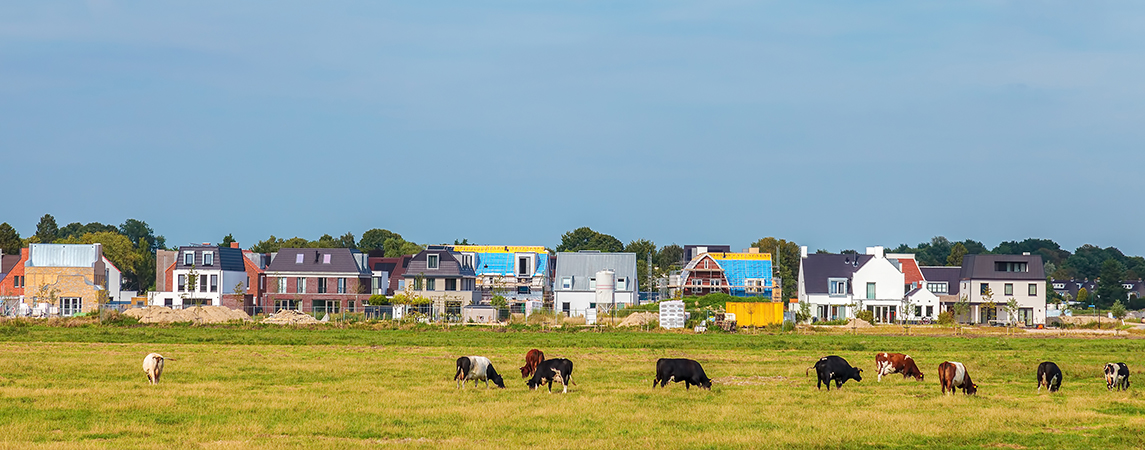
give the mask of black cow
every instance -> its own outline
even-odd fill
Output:
[[[1116,387],[1119,391],[1128,389],[1130,385],[1129,379],[1130,373],[1126,363],[1107,363],[1104,369],[1105,376],[1107,381],[1107,387],[1110,391]]]
[[[1055,392],[1059,390],[1063,377],[1062,371],[1055,363],[1047,361],[1040,364],[1037,369],[1038,392],[1044,386],[1051,392]]]
[[[685,382],[686,390],[690,389],[690,385],[696,385],[702,388],[711,390],[711,379],[707,377],[701,365],[693,360],[687,359],[662,358],[657,361],[656,368],[656,377],[652,383],[653,389],[658,384],[663,388],[669,381],[678,382]]]
[[[552,383],[556,381],[562,384],[564,388],[562,393],[567,393],[568,385],[571,383],[575,385],[571,378],[573,369],[573,364],[570,360],[562,358],[544,360],[538,364],[532,378],[526,382],[527,386],[533,391],[539,386],[547,383],[549,392],[552,393]]]
[[[829,392],[831,380],[835,380],[837,389],[842,387],[840,386],[850,379],[861,381],[861,375],[862,369],[854,368],[844,359],[838,356],[831,355],[822,358],[813,366],[806,370],[814,369],[818,372],[817,389],[821,389],[821,385],[826,385]]]

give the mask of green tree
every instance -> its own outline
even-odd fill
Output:
[[[270,237],[251,246],[251,250],[256,253],[272,253],[276,252],[283,247],[284,241],[280,238],[276,238],[273,234]]]
[[[406,255],[415,255],[424,249],[424,247],[415,243],[406,241],[399,237],[397,237],[388,239],[383,245],[385,252],[385,257],[398,257]]]
[[[780,280],[783,298],[795,298],[797,294],[798,279],[801,256],[800,246],[795,242],[773,237],[765,237],[753,243],[752,247],[759,248],[761,252],[772,254],[773,268],[773,275],[782,278]]]
[[[224,237],[222,241],[218,245],[225,248],[230,247],[230,245],[236,241],[233,236],[233,235],[229,233],[229,234]]]
[[[101,244],[103,255],[124,273],[125,278],[135,278],[134,270],[137,262],[140,257],[127,237],[117,232],[104,231],[96,233],[88,233],[78,237],[73,237],[60,240],[60,243],[71,244]]]
[[[37,225],[36,237],[40,243],[53,243],[58,237],[58,226],[54,217],[50,214],[45,214],[40,220]]]
[[[961,295],[959,300],[952,305],[950,309],[954,314],[954,318],[959,327],[959,332],[961,329],[961,317],[970,311],[970,305],[968,297],[965,295]]]
[[[1127,315],[1127,311],[1125,307],[1120,300],[1116,300],[1110,308],[1110,312],[1112,316],[1120,321],[1123,326],[1124,324],[1123,318]]]
[[[74,222],[60,228],[57,235],[57,239],[65,239],[71,237],[75,237],[82,236],[83,234],[109,231],[112,232],[120,232],[116,226],[108,224],[104,224],[97,222],[92,222],[85,225],[78,222]]]
[[[1007,302],[1004,307],[1007,313],[1007,323],[1009,327],[1017,328],[1017,323],[1018,317],[1019,305],[1015,298],[1010,298]]]
[[[636,254],[637,264],[637,279],[640,284],[647,285],[649,281],[649,273],[655,276],[660,275],[654,271],[650,272],[651,267],[649,267],[648,260],[650,254],[654,258],[657,251],[657,247],[652,241],[644,239],[631,241],[622,251]],[[651,290],[651,286],[645,286],[645,290]],[[656,267],[654,263],[652,267]]]
[[[1128,291],[1123,285],[1125,268],[1121,263],[1113,259],[1108,259],[1102,265],[1101,276],[1097,284],[1096,294],[1097,300],[1095,303],[1101,308],[1110,306],[1116,301],[1127,299]]]
[[[597,232],[587,227],[582,227],[577,229],[563,234],[560,245],[556,249],[557,252],[576,252],[582,250],[597,250],[603,252],[619,252],[623,250],[624,246],[620,240],[610,235]]]
[[[1080,307],[1084,309],[1088,307],[1089,296],[1087,288],[1080,288],[1078,292],[1076,300]]]
[[[946,260],[946,266],[961,266],[964,257],[967,253],[967,249],[963,244],[959,242],[954,244],[949,255]]]
[[[358,243],[358,249],[363,252],[368,252],[372,250],[384,250],[383,247],[386,240],[393,238],[403,239],[401,235],[385,229],[379,229],[375,228],[364,232]]]
[[[684,251],[682,247],[674,243],[660,248],[654,258],[654,265],[658,266],[664,271],[669,271],[676,266],[678,266],[684,257]]]
[[[0,251],[7,255],[18,255],[23,245],[23,240],[21,239],[19,233],[11,226],[7,222],[3,223],[0,223]]]
[[[155,246],[157,239],[152,228],[146,222],[135,219],[128,219],[121,225],[117,231],[127,237],[136,248],[146,248],[150,250]]]

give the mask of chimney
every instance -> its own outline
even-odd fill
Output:
[[[747,249],[747,253],[753,254],[757,254],[760,253],[760,249],[755,247],[752,247]]]
[[[234,248],[236,249],[240,248],[240,246],[238,242],[231,242],[230,244],[230,248]]]
[[[866,247],[866,254],[880,259],[884,257],[884,247],[880,246],[876,246],[872,247]]]
[[[806,246],[801,246],[800,248],[800,252],[801,258],[807,258],[808,256],[808,247]]]

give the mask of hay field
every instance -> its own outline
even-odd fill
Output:
[[[566,333],[463,331],[399,331],[182,327],[0,327],[0,448],[552,448],[1145,448],[1145,397],[1139,395],[1145,340],[1045,338],[805,335],[688,335],[672,333]],[[566,395],[527,391],[517,372],[525,352],[532,347],[575,361],[574,385]],[[650,389],[655,359],[668,356],[697,358],[717,383],[710,392],[672,384],[666,390]],[[456,389],[452,376],[457,355],[488,355],[506,379],[507,389]],[[824,354],[839,354],[867,371],[862,382],[849,381],[841,390],[819,391],[804,370]],[[921,384],[895,376],[875,382],[873,356],[877,351],[903,351],[915,357],[928,379]],[[978,397],[941,396],[934,370],[947,359],[965,362],[981,391]],[[1126,361],[1133,370],[1134,385],[1129,392],[1107,392],[1100,372],[1103,362]],[[1066,375],[1061,393],[1035,392],[1035,365],[1046,359],[1059,363]],[[148,386],[140,367],[143,356],[154,350],[170,357],[160,386]]]

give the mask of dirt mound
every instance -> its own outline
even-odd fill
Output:
[[[306,324],[312,324],[321,323],[317,319],[310,315],[297,310],[283,310],[269,316],[261,322],[264,323],[285,325]]]
[[[636,312],[624,318],[625,319],[617,326],[624,327],[644,326],[652,322],[659,322],[659,314],[650,312]]]
[[[251,320],[249,315],[242,311],[219,306],[197,306],[178,310],[160,306],[152,306],[144,308],[135,308],[127,310],[123,314],[136,318],[140,323],[172,323],[181,322],[204,323],[223,323],[233,321],[247,321]]]
[[[852,319],[843,327],[863,328],[869,328],[874,326],[865,320],[859,319]]]
[[[1101,316],[1064,316],[1064,315],[1057,318],[1063,323],[1068,323],[1076,325],[1083,325],[1095,322],[1102,323],[1102,324],[1119,323],[1119,320]]]

